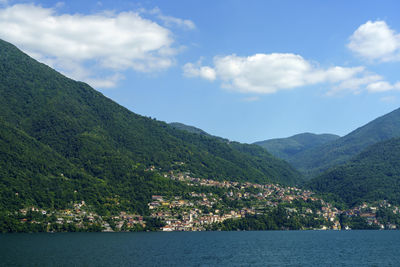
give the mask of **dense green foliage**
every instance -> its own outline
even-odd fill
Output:
[[[90,204],[95,206],[100,214],[114,213],[125,210],[130,210],[143,214],[147,213],[147,204],[151,199],[151,194],[162,193],[178,194],[188,192],[188,188],[179,183],[160,177],[154,173],[145,171],[141,165],[124,169],[125,176],[116,179],[95,177],[82,168],[75,165],[49,147],[28,136],[23,132],[8,125],[0,122],[0,205],[0,210],[17,210],[27,206],[33,206],[50,209],[59,209],[64,208],[71,202],[76,202],[80,200],[85,200]],[[119,158],[119,164],[127,164],[127,159]],[[117,160],[117,158],[109,157],[108,160]],[[105,168],[104,172],[112,171]]]
[[[292,230],[308,229],[319,228],[324,221],[323,219],[317,220],[312,216],[305,216],[305,217],[296,215],[289,212],[282,206],[278,206],[278,207],[265,214],[255,215],[250,215],[240,219],[228,219],[220,223],[213,225],[213,230],[221,230],[225,231],[240,230]]]
[[[159,176],[157,172],[166,172],[171,170],[188,171],[194,175],[206,178],[247,181],[293,183],[299,182],[300,175],[285,162],[274,157],[256,146],[229,143],[218,138],[178,130],[165,123],[138,115],[115,103],[84,83],[73,81],[24,54],[11,44],[0,40],[0,206],[2,210],[13,210],[29,205],[47,208],[63,208],[71,201],[83,200],[96,207],[99,214],[129,210],[143,214],[147,214],[147,206],[152,194],[183,194],[189,190],[179,182],[175,182]],[[151,166],[155,166],[156,172],[146,171]]]
[[[400,214],[395,214],[391,209],[385,208],[387,209],[379,209],[377,212],[377,218],[379,222],[385,225],[392,224],[400,225]]]
[[[341,225],[349,227],[350,229],[357,230],[375,230],[380,229],[378,225],[374,224],[368,224],[365,218],[358,216],[348,217],[344,216],[340,216],[340,221]]]
[[[277,157],[285,160],[290,163],[293,159],[295,159],[297,154],[308,150],[318,146],[335,140],[341,137],[336,135],[330,134],[322,134],[302,133],[287,138],[283,138],[273,139],[263,141],[255,142],[254,144],[258,145],[268,150],[272,154]]]
[[[400,109],[397,110],[378,118],[367,124],[357,129],[345,136],[333,141],[296,154],[296,157],[289,162],[300,171],[305,174],[306,178],[312,178],[331,167],[344,163],[361,152],[370,145],[393,138],[400,137]]]
[[[269,174],[269,181],[287,184],[295,184],[301,182],[301,176],[299,173],[293,174],[293,169],[286,164],[283,160],[278,160],[266,151],[255,145],[243,144],[218,137],[212,136],[200,129],[180,123],[170,123],[172,127],[179,130],[174,133],[184,140],[189,132],[193,134],[198,138],[189,140],[199,148],[210,151],[217,149],[218,154],[223,155],[223,158],[229,161],[222,161],[218,159],[211,161],[202,162],[202,164],[208,167],[205,171],[197,168],[202,165],[196,164],[189,170],[196,175],[218,180],[218,173],[224,173],[229,172],[224,176],[231,180],[242,181],[247,180],[262,183],[266,181],[257,177],[260,175],[247,167],[254,166],[258,172]],[[237,177],[241,173],[241,169],[246,169],[248,174],[247,178]],[[211,170],[219,170],[211,176],[205,173]],[[216,141],[220,144],[224,144],[224,146],[216,145]]]
[[[326,172],[320,176],[310,181],[311,188],[318,191],[332,193],[339,196],[350,206],[363,202],[370,202],[384,199],[396,204],[400,204],[400,138],[395,138],[374,145],[368,148],[348,163],[334,168]]]

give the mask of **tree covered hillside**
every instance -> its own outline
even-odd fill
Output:
[[[55,206],[71,198],[90,199],[92,203],[99,202],[116,203],[143,212],[152,194],[171,191],[185,191],[180,185],[145,170],[152,165],[162,173],[172,170],[187,171],[196,176],[207,178],[245,181],[272,182],[291,184],[301,181],[299,173],[283,161],[277,159],[259,147],[227,142],[216,138],[178,130],[165,123],[138,115],[115,103],[84,83],[71,80],[45,65],[34,60],[9,43],[0,40],[0,120],[2,128],[1,135],[1,168],[0,184],[2,196],[7,193],[18,197],[19,206],[32,202]],[[11,200],[16,198],[2,197],[4,207],[12,205]]]
[[[104,214],[121,211],[133,211],[145,215],[147,211],[147,204],[151,198],[151,194],[162,193],[184,194],[187,188],[179,183],[163,178],[152,172],[148,172],[140,165],[132,166],[128,158],[110,154],[107,160],[116,162],[104,168],[103,173],[117,173],[113,168],[122,167],[124,176],[111,178],[96,177],[80,166],[74,164],[48,146],[38,141],[19,130],[0,120],[0,218],[3,211],[14,211],[28,206],[32,206],[50,209],[59,209],[64,208],[72,202],[84,200],[89,204],[95,207],[97,212]]]
[[[363,202],[370,202],[378,200],[387,200],[391,203],[400,204],[400,138],[396,138],[373,145],[365,150],[348,163],[334,168],[326,172],[320,176],[310,181],[311,188],[320,192],[333,193],[341,197],[345,202],[351,206]]]

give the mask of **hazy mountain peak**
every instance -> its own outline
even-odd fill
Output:
[[[331,134],[324,134],[304,133],[300,133],[287,138],[283,138],[271,139],[254,143],[266,149],[275,156],[289,161],[297,155],[297,154],[308,150],[323,144],[330,142],[339,138],[339,136]]]

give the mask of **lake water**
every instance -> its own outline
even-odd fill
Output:
[[[164,233],[160,232],[148,233],[69,233],[47,234],[0,234],[0,265],[5,266],[400,266],[400,231],[262,231],[258,232],[178,232]]]

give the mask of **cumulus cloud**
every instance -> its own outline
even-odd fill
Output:
[[[30,55],[39,60],[47,63],[73,78],[88,81],[93,85],[97,84],[106,87],[112,87],[122,76],[120,72],[129,69],[142,72],[151,72],[165,69],[174,64],[174,57],[177,52],[172,34],[168,29],[134,12],[123,12],[119,13],[107,12],[89,15],[77,14],[58,14],[54,8],[45,8],[32,4],[19,4],[0,9],[0,38],[15,44]],[[98,70],[107,70],[115,73],[108,82],[102,78],[97,80],[93,73]]]
[[[386,81],[380,81],[369,84],[367,87],[367,90],[371,92],[384,92],[394,90],[400,90],[400,82],[398,82],[394,84],[392,84]]]
[[[387,25],[385,21],[369,21],[362,25],[354,32],[350,38],[350,41],[348,45],[348,48],[360,56],[369,60],[392,61],[396,60],[400,60],[400,35],[398,34]]]
[[[351,68],[336,66],[328,68],[321,68],[315,63],[305,60],[302,56],[288,53],[284,54],[280,53],[274,53],[270,54],[257,54],[246,57],[241,57],[236,55],[220,56],[214,57],[214,67],[202,66],[198,63],[194,64],[188,63],[183,67],[184,75],[191,77],[199,77],[213,81],[217,79],[221,81],[223,87],[237,92],[264,94],[274,93],[280,90],[287,90],[299,87],[323,83],[330,83],[336,86],[337,90],[349,87],[356,89],[362,85],[382,78],[380,76],[368,74],[363,67],[351,67]]]
[[[210,67],[206,66],[200,66],[201,62],[199,62],[195,64],[191,63],[188,63],[183,66],[184,75],[188,77],[200,77],[207,80],[212,81],[216,80],[216,73],[214,69]]]
[[[333,85],[331,89],[327,92],[327,95],[330,96],[335,95],[341,92],[347,92],[349,91],[355,93],[353,94],[358,94],[367,86],[372,83],[377,82],[383,79],[383,77],[379,75],[371,73],[365,71],[360,75],[352,77],[348,79],[344,80],[337,84]]]
[[[373,92],[383,92],[388,91],[393,89],[393,85],[385,81],[380,81],[372,83],[367,86],[367,90]]]

